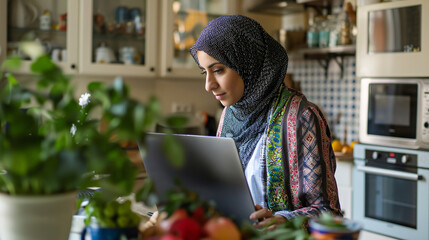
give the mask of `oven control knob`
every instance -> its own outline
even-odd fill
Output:
[[[401,162],[404,164],[406,164],[409,160],[409,156],[407,155],[403,155],[401,158]]]
[[[379,158],[379,153],[375,151],[372,153],[372,158],[375,160]]]

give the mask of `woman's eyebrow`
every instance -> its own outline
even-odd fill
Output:
[[[215,65],[218,64],[222,64],[219,62],[215,62],[207,66],[207,69],[211,68]],[[206,69],[201,66],[198,67],[202,70],[204,70]]]
[[[222,64],[219,62],[215,62],[211,64],[207,67],[210,68],[217,64]]]

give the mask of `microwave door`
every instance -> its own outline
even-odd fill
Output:
[[[420,51],[421,47],[421,30],[420,32],[421,24],[421,6],[412,6],[408,7],[394,8],[374,11],[370,11],[368,16],[369,20],[368,33],[369,36],[368,41],[368,53],[399,52],[407,52]]]
[[[416,139],[417,91],[418,87],[417,84],[400,84],[379,83],[375,84],[370,84],[369,88],[367,134],[388,137],[393,137],[411,139]]]

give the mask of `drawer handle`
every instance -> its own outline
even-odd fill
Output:
[[[421,175],[410,173],[397,171],[385,169],[377,168],[373,167],[361,166],[357,166],[357,170],[367,173],[377,174],[380,175],[387,176],[409,180],[417,181],[422,179],[423,178]]]

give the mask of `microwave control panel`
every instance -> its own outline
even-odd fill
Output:
[[[429,84],[423,84],[423,89],[422,93],[423,97],[422,106],[422,120],[421,124],[423,125],[422,128],[421,135],[423,143],[424,142],[429,142]]]

